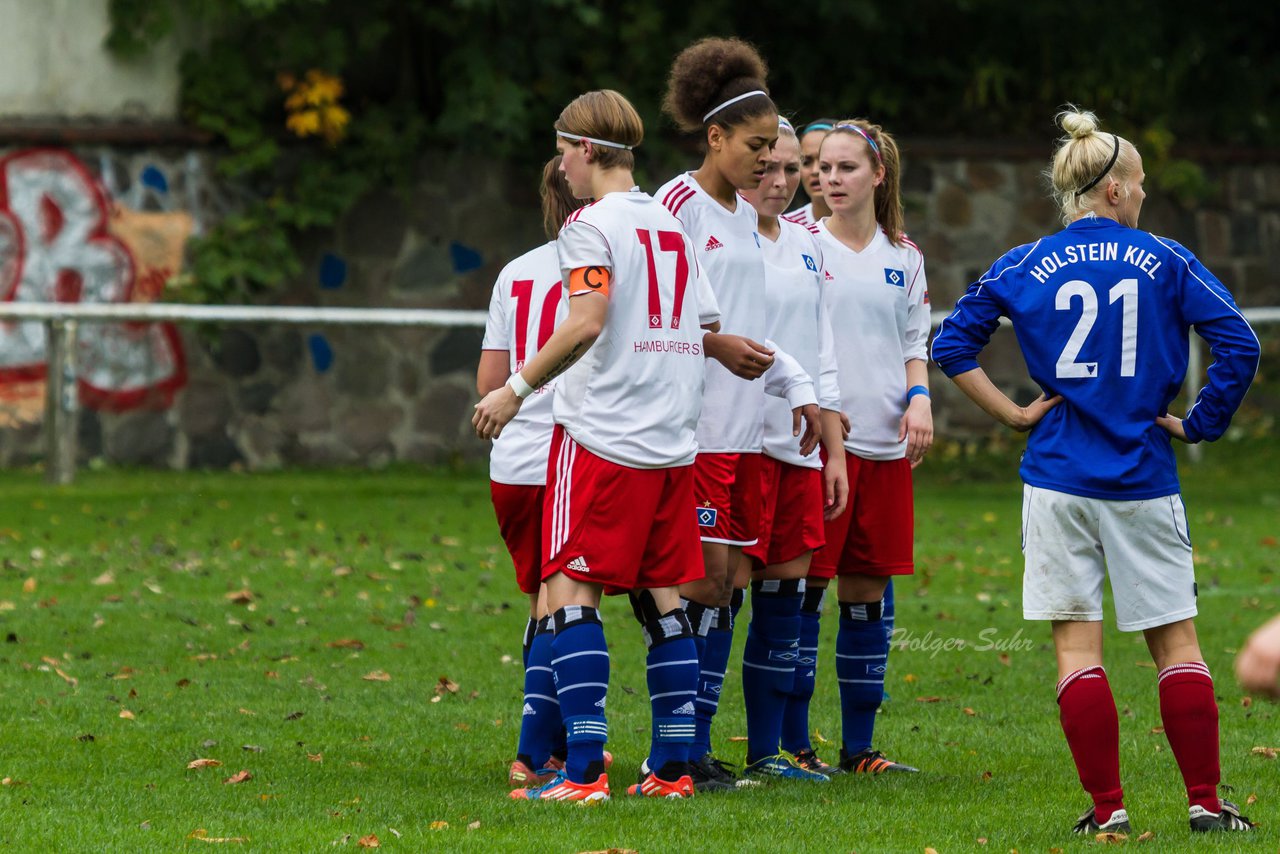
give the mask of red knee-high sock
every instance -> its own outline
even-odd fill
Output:
[[[1219,748],[1219,714],[1213,690],[1213,682],[1207,667],[1202,661],[1171,665],[1159,672],[1160,709],[1166,735],[1187,787],[1189,805],[1198,805],[1216,814],[1221,808],[1216,788],[1220,779]]]
[[[1124,808],[1119,769],[1119,728],[1117,711],[1105,671],[1100,665],[1076,670],[1062,679],[1057,687],[1061,723],[1083,787],[1094,800],[1095,818],[1100,824],[1108,821],[1115,810]]]

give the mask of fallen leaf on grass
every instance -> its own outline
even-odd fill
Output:
[[[1252,698],[1249,696],[1244,696],[1241,700],[1241,706],[1245,708],[1250,708],[1252,704]]]
[[[1001,664],[1007,667],[1011,666],[1011,658],[1008,653],[1001,653],[998,659]]]
[[[54,672],[66,682],[73,687],[78,687],[78,680],[70,676],[59,668],[54,668]]]
[[[437,683],[434,688],[434,691],[437,696],[442,696],[447,693],[456,694],[459,692],[459,685],[444,675],[440,675]]]
[[[1165,728],[1162,726],[1156,726],[1151,728],[1150,734],[1157,735],[1165,733]]]
[[[728,738],[728,741],[737,743],[740,742],[747,742],[749,737],[743,736],[732,736]]]
[[[981,779],[985,781],[993,778],[993,774],[990,770],[982,772]]]
[[[903,676],[903,681],[909,684],[914,683],[919,680],[916,675],[912,673],[908,673]]]
[[[242,746],[242,750],[250,752],[259,753],[263,751],[263,748],[260,746],[252,744],[246,744]]]
[[[1128,840],[1128,834],[1111,832],[1098,833],[1095,837],[1095,841],[1107,844],[1122,844]]]
[[[241,771],[224,780],[223,784],[238,784],[253,779],[253,776],[251,772],[247,770],[241,770]]]
[[[367,848],[375,848],[380,847],[380,842],[377,836],[373,834],[368,835],[360,838],[357,842],[358,847]]]
[[[223,596],[228,601],[235,604],[247,604],[255,598],[253,593],[248,588],[235,591],[229,592]]]
[[[389,830],[397,839],[402,838],[402,834],[397,829],[393,828],[389,828]]]
[[[186,767],[189,769],[200,769],[208,767],[218,767],[223,764],[221,761],[210,758],[199,758],[190,762]]]
[[[249,839],[245,837],[209,837],[205,828],[197,828],[188,835],[188,839],[209,843],[245,843]]]
[[[7,776],[0,780],[0,786],[10,787],[13,786],[21,786],[28,785],[23,781],[14,779]]]
[[[115,577],[112,571],[108,570],[91,580],[91,584],[98,586],[108,585],[114,583]]]
[[[937,696],[924,696],[922,697],[917,697],[916,700],[917,702],[926,703],[936,703],[941,701],[943,697]]]
[[[22,589],[24,593],[31,593],[35,591],[37,587],[37,580],[33,577],[29,577],[24,581]]]
[[[119,717],[123,719],[131,720],[135,720],[136,718],[135,714],[131,711],[127,709],[122,709],[119,713]]]
[[[976,711],[968,706],[963,709],[963,713],[967,716],[976,716]]]
[[[1251,749],[1251,754],[1262,756],[1268,759],[1275,759],[1280,753],[1280,748],[1260,746],[1256,746]]]
[[[85,733],[77,736],[77,740],[83,742],[91,742],[95,741],[95,736],[89,733]]]
[[[977,837],[976,842],[980,845],[985,845],[988,843],[988,839],[985,837]]]
[[[326,645],[331,648],[344,649],[351,649],[359,651],[365,649],[365,644],[360,640],[353,638],[345,638],[330,642]]]
[[[938,854],[937,850],[934,848],[926,846],[924,849],[924,854]]]
[[[449,822],[441,820],[437,820],[430,823],[429,828],[433,830],[443,830],[449,828]]]
[[[1255,793],[1251,793],[1246,799],[1246,806],[1249,806],[1257,802],[1258,797]]]
[[[361,677],[365,681],[375,681],[386,682],[391,681],[391,675],[382,670],[374,670]]]
[[[478,830],[481,826],[481,821],[477,820],[467,825],[467,830],[471,831]]]
[[[1144,832],[1137,837],[1137,842],[1146,842],[1150,841],[1156,837],[1153,831],[1148,830]]]
[[[284,720],[289,721],[297,720],[305,716],[305,712],[301,711],[295,711],[285,716]]]
[[[257,713],[248,709],[242,707],[237,710],[240,714],[253,716],[257,714]]]

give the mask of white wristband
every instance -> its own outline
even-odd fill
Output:
[[[525,381],[518,370],[510,376],[506,384],[512,388],[518,398],[523,399],[533,393],[534,388]]]

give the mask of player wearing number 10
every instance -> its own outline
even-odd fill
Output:
[[[1219,800],[1219,713],[1192,619],[1197,612],[1192,551],[1170,437],[1194,443],[1222,436],[1257,370],[1260,345],[1226,289],[1184,246],[1136,229],[1144,195],[1142,160],[1133,144],[1098,130],[1094,115],[1072,109],[1058,116],[1067,135],[1055,154],[1051,177],[1066,229],[1010,251],[970,288],[940,328],[933,345],[933,360],[985,411],[1014,430],[1031,430],[1023,460],[1024,616],[1052,622],[1059,674],[1057,692],[1061,722],[1083,786],[1094,802],[1075,827],[1076,833],[1130,829],[1119,776],[1118,718],[1102,660],[1103,576],[1109,574],[1119,630],[1142,631],[1159,672],[1158,689],[1164,729],[1188,791],[1191,830],[1248,831],[1254,826],[1229,803]],[[994,386],[975,360],[1003,316],[1010,317],[1030,374],[1045,393],[1027,407],[1018,407]],[[1214,357],[1206,385],[1183,420],[1168,413],[1186,374],[1189,326],[1210,344]]]

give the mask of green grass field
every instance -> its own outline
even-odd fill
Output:
[[[480,472],[285,473],[262,475],[86,471],[72,488],[50,489],[32,472],[0,473],[0,675],[0,843],[22,850],[205,850],[211,843],[279,851],[351,849],[373,834],[386,849],[569,852],[617,847],[649,852],[766,851],[1078,850],[1089,843],[1066,832],[1086,805],[1057,722],[1047,626],[1021,622],[1016,462],[1009,454],[932,462],[918,473],[917,575],[898,586],[898,625],[915,640],[890,656],[889,701],[878,720],[878,742],[890,755],[925,769],[921,775],[874,779],[839,778],[829,786],[779,785],[678,803],[633,801],[621,795],[647,745],[648,719],[641,637],[624,601],[607,601],[604,620],[614,653],[610,714],[615,800],[594,808],[510,802],[504,782],[520,722],[524,599],[514,587]],[[1201,588],[1200,634],[1221,704],[1223,784],[1263,829],[1253,839],[1191,839],[1181,782],[1159,724],[1154,672],[1140,638],[1108,632],[1107,661],[1121,716],[1123,778],[1136,831],[1152,831],[1160,851],[1222,847],[1274,852],[1280,803],[1280,761],[1250,754],[1254,746],[1280,747],[1278,707],[1244,699],[1231,676],[1233,652],[1250,629],[1279,607],[1280,453],[1250,442],[1209,448],[1204,464],[1183,467]],[[838,751],[839,725],[832,650],[836,617],[828,607],[813,722],[828,758]],[[742,761],[740,680],[731,669],[717,726],[717,753]],[[214,759],[222,765],[189,770],[195,759]]]

